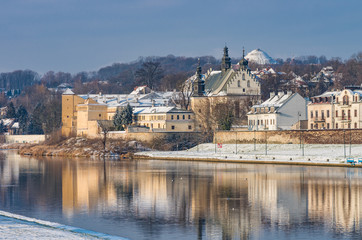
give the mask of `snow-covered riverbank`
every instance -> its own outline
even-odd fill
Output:
[[[239,162],[272,163],[309,164],[313,165],[317,164],[324,165],[346,164],[346,158],[353,158],[358,166],[358,159],[362,159],[362,144],[355,145],[341,144],[330,145],[316,144],[306,144],[302,145],[296,144],[271,144],[267,145],[263,144],[227,144],[219,145],[210,143],[208,144],[202,144],[191,149],[183,151],[163,152],[159,151],[141,152],[134,154],[137,156],[142,156],[155,159],[160,158],[160,159],[201,160],[206,161],[208,160],[213,161],[218,160],[231,162],[235,161]]]
[[[0,239],[32,239],[36,240],[43,239],[116,239],[125,240],[126,238],[119,237],[96,232],[74,227],[64,225],[60,224],[27,217],[3,211],[0,211]]]

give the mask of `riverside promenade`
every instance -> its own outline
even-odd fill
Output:
[[[257,144],[220,144],[208,143],[202,144],[190,149],[181,151],[158,151],[140,152],[135,154],[135,158],[140,158],[166,160],[203,161],[222,162],[249,163],[260,164],[279,164],[302,165],[353,167],[362,167],[362,163],[358,163],[359,160],[362,161],[362,144],[308,144]],[[347,161],[353,159],[356,163],[352,164]]]

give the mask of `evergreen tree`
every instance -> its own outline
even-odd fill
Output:
[[[33,112],[31,116],[30,121],[28,128],[28,132],[31,134],[43,134],[42,121],[42,114],[44,111],[44,105],[40,103],[38,103]]]
[[[20,105],[17,111],[17,117],[19,124],[19,129],[21,134],[23,134],[27,132],[27,126],[29,118],[28,113],[24,106],[22,105]]]
[[[16,117],[16,112],[13,102],[10,102],[8,106],[7,107],[6,118],[16,118],[17,116]]]
[[[3,134],[5,131],[5,127],[2,120],[0,120],[0,134]]]
[[[113,122],[116,128],[116,130],[124,130],[124,128],[131,124],[132,124],[132,118],[133,112],[132,108],[129,104],[125,107],[124,107],[120,110],[117,109],[116,113],[114,117]]]

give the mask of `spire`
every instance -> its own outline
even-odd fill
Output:
[[[198,60],[198,64],[196,72],[196,78],[193,84],[194,92],[193,91],[193,96],[204,96],[205,90],[205,84],[203,79],[202,78],[202,69],[200,63],[200,57]]]
[[[228,69],[232,68],[231,67],[231,60],[228,54],[228,48],[225,43],[224,52],[224,54],[222,60],[221,69],[224,74]]]
[[[243,46],[243,57],[241,61],[239,62],[240,68],[245,69],[245,70],[248,69],[248,61],[249,60],[245,59],[245,50]]]

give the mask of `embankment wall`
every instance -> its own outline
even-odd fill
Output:
[[[267,143],[285,144],[299,144],[302,140],[302,143],[309,144],[341,144],[345,143],[358,144],[362,144],[362,129],[340,129],[336,130],[298,130],[276,131],[217,131],[214,136],[214,143],[254,143],[254,141],[257,143],[265,143],[267,140]]]
[[[8,143],[40,143],[45,141],[45,135],[5,135],[5,142]]]

